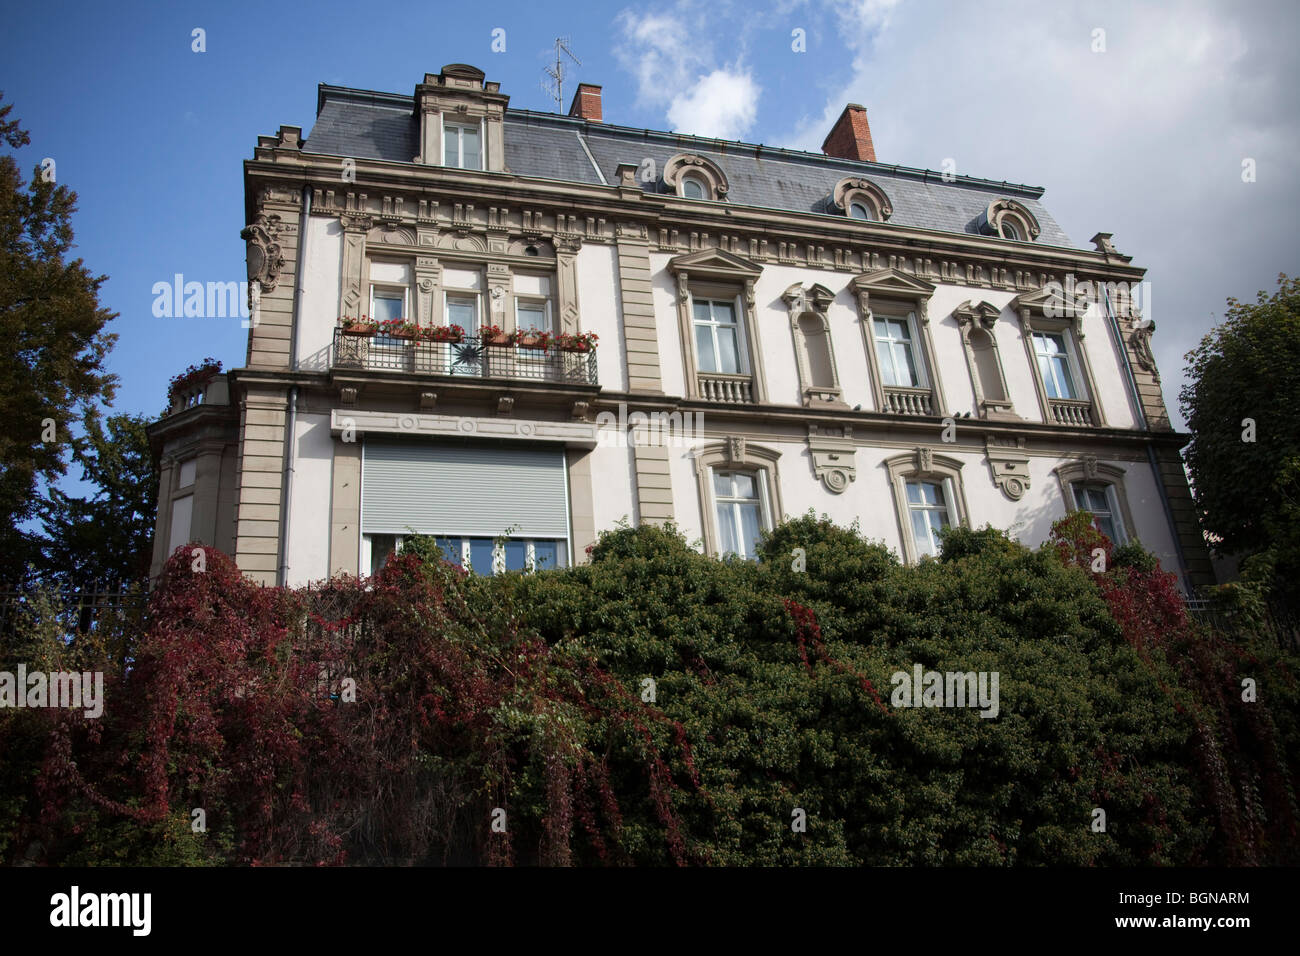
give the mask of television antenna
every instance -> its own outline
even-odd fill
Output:
[[[542,87],[556,103],[556,112],[563,111],[563,97],[562,88],[566,73],[563,56],[567,55],[576,65],[581,66],[581,62],[569,48],[570,38],[566,37],[557,37],[555,41],[555,63],[553,68],[548,66],[545,70],[547,78],[542,80]]]

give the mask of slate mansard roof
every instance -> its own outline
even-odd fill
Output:
[[[894,208],[890,223],[960,234],[980,234],[984,214],[992,200],[1011,198],[1023,204],[1037,219],[1041,232],[1035,244],[1076,248],[1040,201],[1043,188],[959,176],[945,183],[937,172],[878,163],[860,162],[791,150],[595,123],[556,114],[508,109],[504,117],[505,163],[511,173],[525,177],[598,185],[616,182],[616,167],[624,162],[640,166],[647,156],[659,172],[673,155],[687,151],[717,163],[729,181],[728,203],[804,213],[844,215],[831,206],[831,193],[839,179],[852,176],[870,180],[885,192]],[[355,158],[410,163],[420,150],[418,125],[413,97],[320,85],[316,122],[302,148],[306,152]],[[663,188],[658,181],[641,184],[648,192]]]

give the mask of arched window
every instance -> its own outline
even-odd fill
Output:
[[[1007,217],[1002,221],[1001,226],[1002,237],[1009,240],[1020,241],[1022,238],[1014,222],[1011,218]]]
[[[1095,523],[1115,545],[1123,545],[1135,535],[1136,530],[1124,486],[1124,469],[1098,461],[1086,456],[1083,460],[1067,462],[1054,469],[1060,486],[1067,512],[1084,511],[1091,513]]]
[[[1017,201],[1009,199],[999,199],[990,203],[983,216],[981,231],[1006,240],[1029,242],[1035,240],[1040,232],[1040,227],[1036,219],[1025,205]]]
[[[688,175],[681,178],[681,194],[684,198],[695,199],[703,199],[707,198],[707,189],[704,183],[696,176]]]
[[[922,447],[912,453],[896,456],[883,462],[889,477],[897,514],[904,558],[909,563],[916,563],[922,556],[938,556],[941,535],[944,529],[955,526],[969,526],[968,516],[961,476],[962,461],[952,458],[934,454],[931,449]]]
[[[839,181],[833,189],[830,202],[833,207],[843,211],[844,215],[860,221],[886,221],[892,214],[892,206],[889,199],[881,188],[871,181],[856,177],[849,177]]]
[[[705,446],[696,451],[697,478],[699,483],[703,537],[707,553],[714,556],[736,555],[751,560],[756,558],[759,539],[763,533],[770,531],[781,517],[777,463],[780,453],[747,443],[743,438],[731,438],[724,442]]]

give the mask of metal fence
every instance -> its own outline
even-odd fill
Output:
[[[7,634],[35,616],[45,620],[52,616],[59,623],[68,638],[107,626],[123,627],[143,621],[149,595],[145,589],[109,588],[91,587],[83,590],[50,589],[23,591],[0,591],[0,633]]]
[[[458,342],[419,341],[380,334],[354,336],[336,328],[333,343],[333,367],[342,369],[346,368],[415,373],[475,379],[516,379],[586,385],[597,385],[596,351],[579,352],[556,349],[532,349],[509,345],[492,345],[477,336],[466,336]]]

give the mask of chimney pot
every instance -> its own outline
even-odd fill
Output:
[[[862,105],[850,103],[846,106],[822,145],[823,154],[839,158],[872,162],[877,160],[867,118],[866,109]]]
[[[568,116],[577,117],[593,122],[602,122],[602,86],[580,82],[574,95]]]

